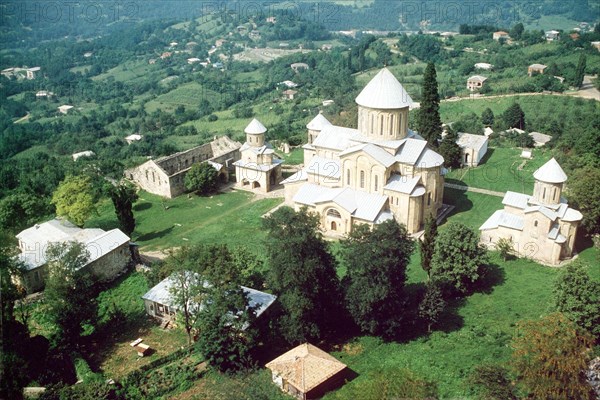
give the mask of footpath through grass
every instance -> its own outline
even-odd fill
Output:
[[[140,191],[140,198],[134,206],[134,215],[136,219],[136,229],[131,238],[145,250],[156,250],[182,246],[186,244],[205,243],[222,243],[235,246],[242,245],[256,249],[260,248],[265,237],[261,224],[261,216],[282,202],[282,198],[254,200],[254,194],[240,191],[234,191],[207,197],[181,195],[174,199],[163,199],[158,196]],[[100,207],[98,216],[91,219],[85,226],[107,229],[119,227],[111,201],[105,201]]]

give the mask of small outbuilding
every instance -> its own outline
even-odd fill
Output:
[[[63,114],[68,114],[68,112],[74,108],[73,106],[69,105],[63,105],[58,107],[58,111]]]
[[[85,157],[91,157],[95,155],[96,154],[92,151],[82,151],[84,152],[80,152],[72,154],[72,157],[74,161],[76,161],[80,158]]]
[[[535,143],[535,147],[542,147],[552,139],[552,136],[545,134],[544,134],[537,132],[533,132],[529,133],[529,136],[532,137]]]
[[[309,65],[305,63],[294,63],[289,66],[296,72],[298,72],[302,70],[307,70],[309,69]]]
[[[478,75],[476,75],[469,78],[468,77],[467,84],[467,89],[471,90],[480,89],[482,88],[485,82],[488,78]]]
[[[547,66],[542,64],[533,64],[528,67],[528,74],[530,77],[536,74],[543,74],[545,69],[547,68]]]
[[[506,40],[510,39],[510,34],[504,31],[498,31],[493,33],[493,40],[497,40],[498,41],[502,39]]]
[[[461,163],[463,166],[474,167],[479,164],[487,152],[488,146],[488,137],[482,135],[478,135],[466,133],[458,133],[459,137],[457,143],[461,149],[462,153]]]
[[[488,63],[477,63],[474,65],[475,69],[490,70],[494,69],[493,68],[493,65]]]
[[[286,100],[293,100],[298,92],[295,90],[289,89],[282,92]]]
[[[347,366],[319,348],[308,343],[304,343],[294,348],[266,364],[267,368],[271,370],[273,382],[285,392],[300,400],[316,399],[321,397],[327,392],[335,389],[342,385],[348,373]]]

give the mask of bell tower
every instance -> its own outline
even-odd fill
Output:
[[[556,160],[553,158],[536,171],[535,171],[533,175],[535,179],[534,191],[532,200],[542,205],[552,206],[553,205],[559,205],[564,183],[568,180],[566,175]]]

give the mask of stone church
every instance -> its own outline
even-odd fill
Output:
[[[247,188],[263,192],[270,192],[275,186],[279,184],[282,178],[282,170],[281,165],[283,161],[274,156],[274,152],[273,148],[269,143],[265,141],[265,136],[267,129],[259,120],[253,119],[245,129],[246,137],[246,141],[240,150],[241,158],[234,163],[236,174],[236,183],[239,188]]]
[[[194,164],[200,162],[208,162],[218,171],[220,180],[226,183],[228,179],[228,171],[233,165],[233,161],[239,159],[239,150],[242,145],[226,136],[216,138],[209,143],[181,152],[154,160],[150,160],[137,167],[125,171],[124,177],[132,181],[142,189],[150,193],[169,198],[178,196],[186,192],[185,183],[185,176]]]
[[[535,183],[533,196],[509,191],[505,195],[503,201],[504,209],[496,211],[480,228],[481,234],[481,243],[493,248],[500,238],[512,239],[514,244],[514,250],[518,255],[533,259],[545,264],[556,265],[563,260],[571,257],[573,253],[577,230],[583,215],[578,211],[569,207],[566,199],[561,196],[567,177],[557,161],[553,158],[533,173]]]
[[[284,181],[286,203],[297,209],[304,207],[321,215],[321,226],[327,235],[334,236],[350,233],[354,224],[377,224],[392,218],[405,225],[410,233],[415,233],[423,229],[425,219],[430,215],[436,216],[442,205],[444,182],[443,157],[429,147],[424,139],[408,128],[409,108],[413,101],[401,84],[389,70],[384,67],[366,86],[355,100],[358,106],[358,129],[332,125],[323,115],[317,115],[308,125],[308,142],[304,147],[304,168]]]

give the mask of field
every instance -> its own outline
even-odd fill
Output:
[[[446,182],[450,183],[495,191],[500,192],[504,192],[509,190],[521,193],[532,194],[534,183],[533,173],[552,157],[550,150],[537,149],[533,149],[533,158],[530,160],[520,158],[521,149],[515,148],[499,148],[489,148],[483,164],[473,168],[464,168],[451,171],[446,177]]]
[[[194,82],[190,82],[181,85],[169,92],[161,95],[152,100],[148,101],[144,105],[146,112],[151,113],[159,109],[169,112],[173,112],[177,106],[182,105],[188,108],[195,108],[204,99],[210,101],[218,97],[219,94],[211,90],[206,89],[198,83]]]
[[[137,225],[132,239],[141,246],[142,250],[157,250],[197,243],[225,243],[231,245],[244,245],[252,250],[261,247],[265,236],[261,229],[261,216],[280,203],[282,199],[268,199],[256,200],[253,194],[239,191],[207,197],[200,197],[192,195],[163,200],[157,196],[141,192],[139,201],[133,206]],[[105,229],[110,229],[118,226],[112,203],[106,201],[100,206],[99,215],[87,222],[86,227],[99,227]]]

